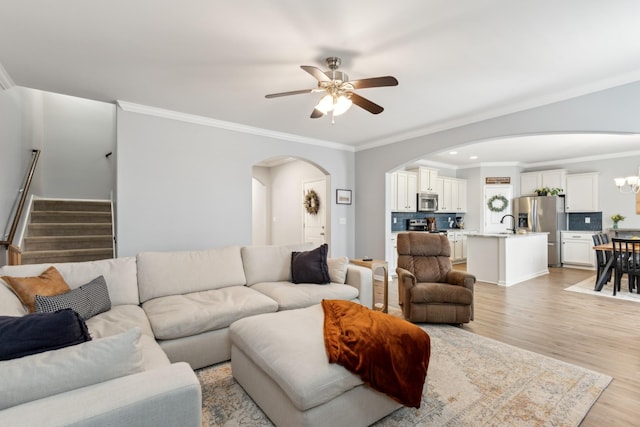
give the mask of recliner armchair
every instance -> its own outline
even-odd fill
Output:
[[[398,263],[397,267],[399,300],[405,319],[413,322],[458,324],[470,322],[473,318],[473,292],[476,279],[474,275],[461,271],[453,270],[450,258],[451,250],[450,243],[445,235],[420,232],[398,233],[397,241]]]

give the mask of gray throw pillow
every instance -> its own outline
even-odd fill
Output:
[[[292,252],[291,261],[291,272],[292,282],[296,284],[302,283],[323,284],[330,283],[330,278],[327,260],[328,244],[322,244],[317,248],[310,251],[300,252]]]
[[[70,291],[62,294],[51,296],[35,295],[35,312],[55,312],[62,309],[70,308],[77,312],[84,320],[86,320],[100,313],[110,310],[111,303],[106,282],[103,276],[99,276],[88,283]]]

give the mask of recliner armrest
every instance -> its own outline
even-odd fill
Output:
[[[407,287],[411,287],[415,286],[416,282],[416,278],[414,274],[405,269],[399,267],[395,269],[398,277],[398,283],[402,283],[406,286],[407,285],[411,285]]]
[[[462,271],[456,270],[452,270],[447,273],[446,281],[450,284],[458,286],[462,286],[469,289],[473,291],[473,285],[475,284],[476,280],[475,276]]]

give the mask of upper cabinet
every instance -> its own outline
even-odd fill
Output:
[[[552,170],[521,173],[520,176],[520,195],[524,196],[529,195],[536,195],[535,190],[543,187],[554,188],[560,188],[564,190],[561,194],[567,193],[567,186],[566,179],[567,175],[565,170],[559,170]]]
[[[442,177],[437,179],[436,191],[438,195],[438,212],[449,213],[463,213],[467,211],[467,181],[463,179],[450,178],[446,177]]]
[[[566,176],[566,197],[565,208],[566,212],[595,212],[600,211],[598,192],[598,173],[583,173],[579,174],[571,174]]]
[[[416,172],[403,171],[399,171],[392,174],[392,211],[397,212],[415,212],[417,205],[417,186],[418,178]]]
[[[409,170],[416,173],[418,178],[418,192],[425,193],[433,193],[437,192],[436,187],[437,186],[438,172],[436,169],[432,169],[422,167],[415,169]]]

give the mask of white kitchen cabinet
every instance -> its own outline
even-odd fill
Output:
[[[527,195],[536,195],[535,190],[543,187],[554,188],[560,188],[564,190],[560,194],[566,193],[567,188],[566,179],[567,175],[566,170],[559,169],[553,170],[520,173],[520,195],[524,196]]]
[[[595,252],[593,249],[594,244],[592,238],[593,232],[561,231],[562,252],[561,258],[563,265],[595,268]]]
[[[460,178],[457,182],[457,205],[456,212],[463,213],[467,211],[467,181]]]
[[[392,211],[399,212],[416,212],[417,196],[417,173],[406,171],[399,171],[392,174],[392,187],[395,191],[392,190]]]
[[[467,209],[467,184],[466,180],[443,177],[438,179],[438,183],[436,187],[439,199],[438,200],[438,211],[445,213],[464,213]]]
[[[436,187],[438,176],[438,172],[436,169],[432,169],[421,167],[417,169],[411,169],[410,171],[416,173],[418,178],[418,183],[417,187],[419,192],[432,193],[436,192]]]
[[[467,238],[468,232],[458,231],[447,231],[447,237],[451,246],[451,255],[450,257],[452,262],[463,262],[466,260]]]
[[[566,180],[567,186],[566,191],[565,212],[596,212],[600,211],[599,207],[598,184],[598,173],[583,173],[581,174],[574,174],[568,175]]]

